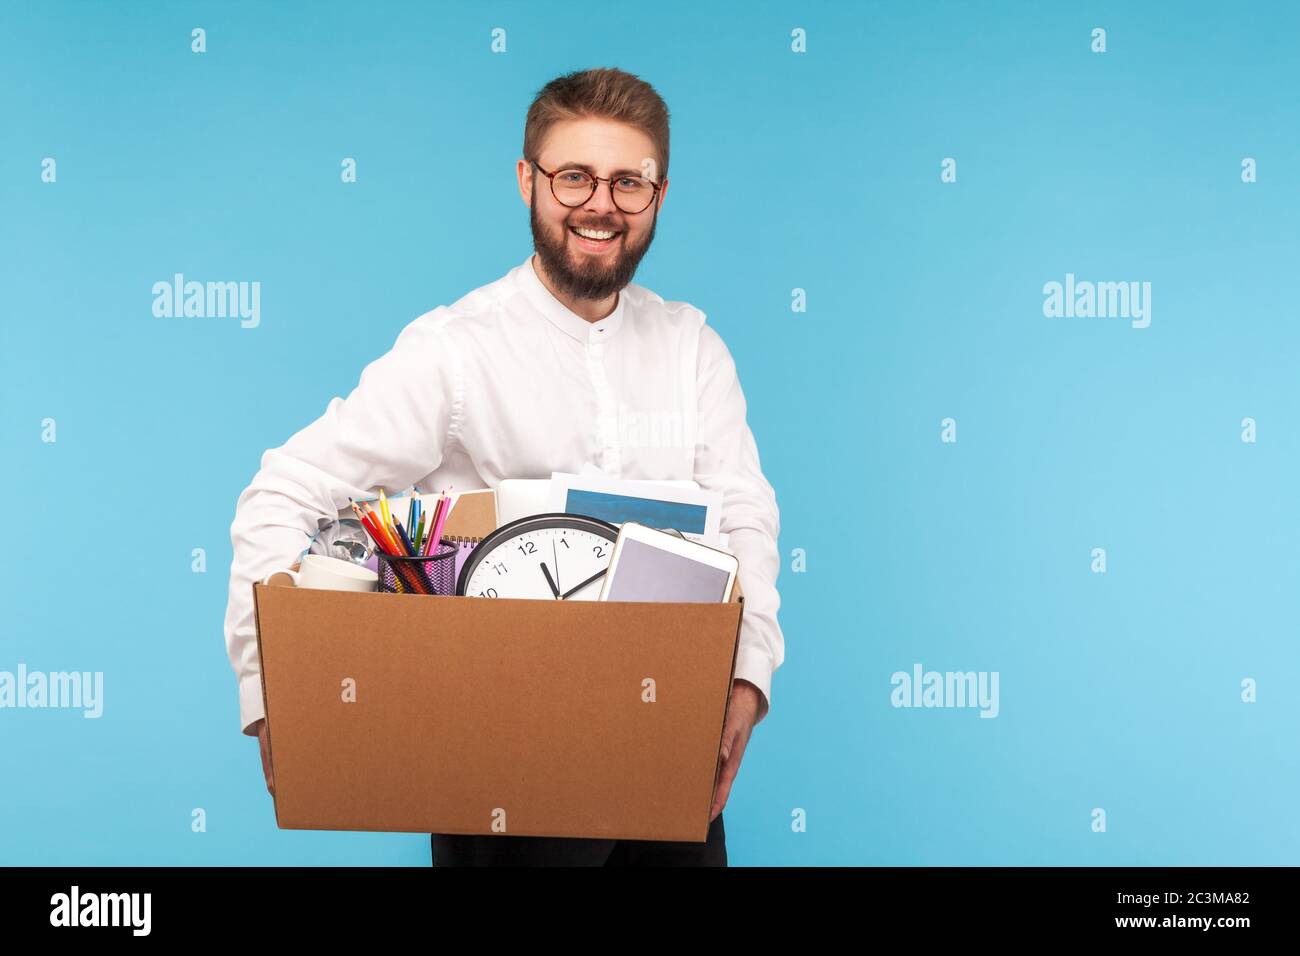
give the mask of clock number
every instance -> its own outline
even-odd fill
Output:
[[[501,527],[480,542],[475,554],[457,576],[458,594],[492,598],[553,596],[560,599],[591,600],[600,587],[591,587],[604,573],[615,551],[614,535],[607,523],[595,518],[576,520],[560,515],[538,515],[524,518]],[[570,577],[588,579],[576,587]]]

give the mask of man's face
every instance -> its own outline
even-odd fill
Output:
[[[658,210],[666,190],[666,180],[654,201],[643,211],[632,215],[621,210],[612,200],[609,184],[603,181],[585,204],[571,208],[556,200],[548,178],[526,160],[521,167],[521,188],[530,206],[530,221],[536,250],[548,276],[561,291],[575,298],[602,300],[621,290],[631,281],[640,262],[653,240]],[[656,151],[645,133],[621,123],[602,119],[582,119],[555,124],[537,157],[530,157],[551,173],[578,164],[601,178],[628,172],[658,181]],[[587,239],[577,234],[578,229],[614,232],[610,239]]]

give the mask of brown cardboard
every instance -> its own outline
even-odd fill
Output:
[[[497,528],[497,517],[495,493],[491,488],[486,490],[464,492],[455,501],[444,526],[443,535],[447,537],[485,537]]]
[[[295,589],[285,576],[254,586],[264,697],[271,744],[277,824],[282,828],[528,835],[702,841],[706,838],[744,598],[725,604],[531,601]],[[643,702],[642,678],[654,678],[656,701]],[[343,701],[345,679],[355,681],[355,702]]]

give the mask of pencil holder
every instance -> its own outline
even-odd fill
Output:
[[[383,592],[424,594],[454,596],[456,588],[455,558],[458,551],[457,546],[444,540],[440,542],[436,554],[417,557],[399,557],[378,553],[379,590]]]

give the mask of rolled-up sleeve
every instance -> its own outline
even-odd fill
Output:
[[[758,720],[765,716],[770,705],[772,675],[784,659],[784,641],[777,619],[779,596],[776,585],[780,567],[778,547],[779,515],[774,489],[762,473],[757,446],[746,417],[747,407],[733,358],[719,334],[707,324],[701,325],[698,355],[698,433],[693,476],[702,488],[721,492],[723,500],[720,530],[729,536],[729,548],[739,559],[739,577],[745,600],[734,676],[756,685],[765,697]]]

